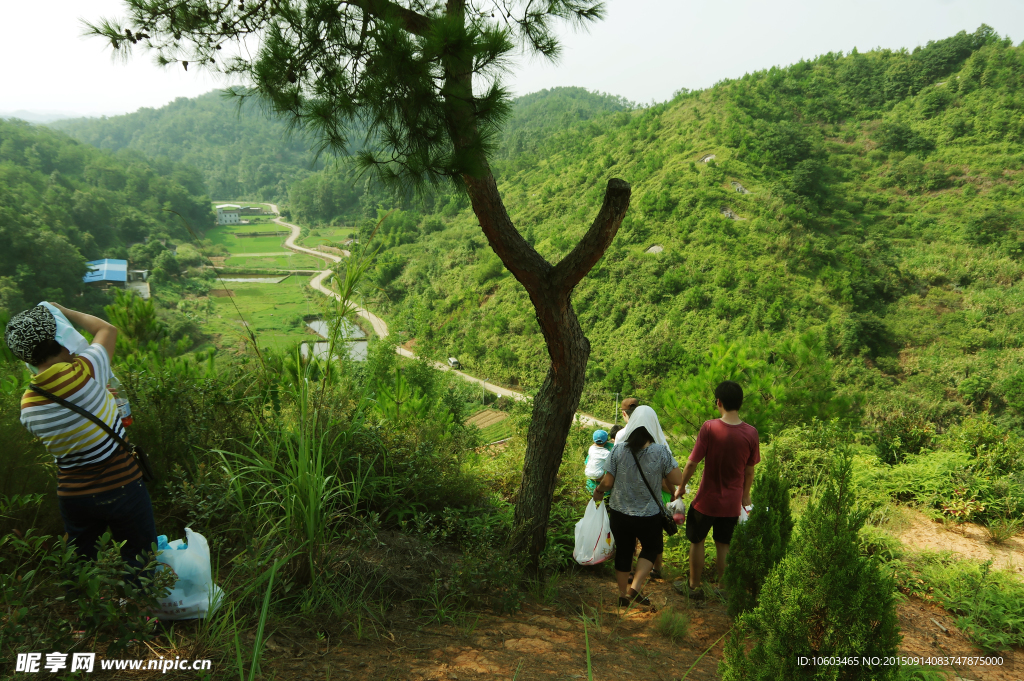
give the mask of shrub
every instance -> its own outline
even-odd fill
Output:
[[[887,464],[895,464],[903,462],[907,455],[916,455],[924,448],[931,447],[936,431],[935,426],[913,405],[895,404],[887,402],[868,410],[867,416],[875,428],[873,439],[879,460]]]
[[[801,519],[796,547],[772,570],[762,589],[757,608],[741,617],[739,626],[728,644],[720,670],[725,680],[834,679],[835,667],[797,666],[798,655],[845,656],[886,656],[896,654],[900,640],[893,580],[881,572],[877,559],[860,556],[858,534],[866,514],[854,506],[853,458],[848,449],[841,448],[831,457],[829,473],[817,498],[811,501]],[[897,668],[845,667],[844,679],[896,679]],[[758,639],[750,653],[745,652],[744,633]]]
[[[751,499],[754,509],[748,521],[737,526],[731,544],[724,582],[729,594],[728,610],[731,617],[755,608],[765,578],[786,553],[793,527],[793,522],[790,510],[789,485],[781,476],[781,467],[776,457],[768,457],[758,469],[751,495]]]
[[[10,533],[0,539],[0,598],[5,614],[0,620],[0,658],[11,662],[18,652],[49,650],[67,650],[76,645],[75,638],[92,639],[92,645],[83,646],[84,650],[120,651],[136,642],[144,643],[155,638],[157,620],[148,617],[172,580],[173,572],[168,570],[152,573],[153,561],[140,571],[125,564],[108,532],[100,538],[96,561],[81,561],[70,546],[55,537],[29,532],[22,538]]]
[[[935,599],[943,608],[957,615],[956,624],[972,640],[988,651],[999,652],[1024,645],[1024,585],[1011,573],[991,570],[991,560],[980,565],[972,561],[959,560],[952,554],[925,554],[911,561],[910,565],[917,570],[924,582],[932,587]]]

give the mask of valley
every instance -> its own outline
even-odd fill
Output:
[[[83,638],[105,652],[215,659],[220,679],[350,679],[786,678],[798,652],[856,655],[876,644],[902,656],[994,656],[1024,663],[1024,83],[1024,48],[985,25],[911,49],[835,52],[735,77],[646,106],[582,88],[555,88],[515,98],[485,146],[486,172],[522,250],[540,272],[564,271],[588,242],[611,179],[629,183],[629,206],[558,310],[585,335],[589,356],[551,367],[560,351],[524,283],[532,275],[504,252],[471,181],[397,182],[366,164],[375,140],[367,130],[347,154],[319,154],[280,117],[209,94],[122,116],[61,121],[47,127],[0,119],[0,319],[49,299],[116,321],[119,331],[113,363],[135,415],[128,437],[147,451],[159,475],[149,487],[158,531],[174,538],[190,526],[209,539],[215,581],[229,594],[225,607],[207,620],[156,626],[141,606],[111,607],[126,587],[116,553],[74,566],[62,558],[53,459],[21,423],[21,397],[33,376],[6,346],[0,349],[0,436],[6,475],[0,485],[0,664],[27,650],[67,650]],[[598,430],[622,424],[624,397],[654,409],[675,462],[684,467],[702,423],[720,417],[714,388],[727,379],[743,387],[740,416],[759,437],[751,516],[729,549],[734,572],[714,574],[719,547],[707,540],[703,577],[692,592],[685,584],[695,555],[683,532],[666,538],[659,577],[642,586],[652,605],[617,606],[613,564],[579,565],[577,524],[589,502],[583,463]],[[917,662],[849,677],[924,681],[1021,678],[1017,667],[945,664],[939,669]],[[115,279],[85,283],[86,261],[123,260],[125,271],[144,272],[153,296],[143,301]],[[563,441],[553,414],[536,395],[577,368],[582,388],[548,403],[575,415]],[[90,588],[75,602],[63,596],[67,571]],[[701,462],[690,486],[704,485]]]

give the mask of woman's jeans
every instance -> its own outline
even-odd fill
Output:
[[[60,511],[69,540],[78,555],[88,560],[95,560],[97,553],[97,541],[109,526],[114,541],[125,542],[120,554],[127,564],[138,570],[145,566],[147,556],[156,540],[155,522],[150,497],[144,484],[140,479],[122,487],[99,494],[67,497],[58,497]]]

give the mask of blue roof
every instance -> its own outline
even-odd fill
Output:
[[[127,261],[118,259],[104,259],[102,260],[90,261],[85,264],[92,270],[82,278],[85,283],[92,283],[105,281],[118,282],[127,282]]]

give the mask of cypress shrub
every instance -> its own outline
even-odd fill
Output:
[[[729,594],[728,611],[730,616],[734,617],[755,607],[763,584],[772,569],[784,556],[788,548],[793,526],[790,506],[789,483],[783,479],[781,466],[776,456],[767,457],[758,468],[750,499],[754,509],[747,521],[736,526],[732,540],[723,582]]]
[[[895,587],[891,578],[883,574],[874,558],[859,555],[858,534],[867,514],[856,506],[852,484],[852,454],[843,448],[835,454],[819,493],[800,518],[792,550],[771,571],[761,590],[757,607],[739,618],[737,630],[727,645],[720,671],[725,681],[775,681],[779,679],[896,679],[898,667],[838,666],[816,666],[798,663],[799,656],[854,657],[895,655],[901,638],[895,608]],[[745,636],[753,636],[757,641],[748,654]]]

